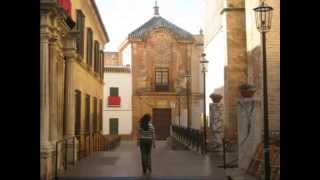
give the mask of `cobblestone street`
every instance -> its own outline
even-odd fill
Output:
[[[217,168],[220,162],[221,161],[213,157],[203,156],[195,152],[189,151],[174,151],[169,149],[165,141],[157,141],[157,145],[156,149],[153,149],[152,160],[153,171],[151,175],[142,176],[142,171],[140,163],[140,153],[138,147],[134,142],[127,141],[123,141],[118,148],[113,151],[97,152],[79,162],[75,167],[64,174],[59,180],[66,180],[85,179],[89,180],[100,179],[170,179],[215,180],[225,180],[227,179],[223,169]]]

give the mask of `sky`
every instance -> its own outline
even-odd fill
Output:
[[[105,51],[117,51],[119,46],[126,38],[128,34],[146,22],[153,17],[154,11],[155,0],[95,0],[97,5],[104,24],[106,28],[110,41],[105,47]],[[187,31],[193,34],[199,34],[200,28],[204,29],[203,28],[203,8],[204,4],[202,0],[158,0],[159,11],[161,16],[171,22],[182,28]]]

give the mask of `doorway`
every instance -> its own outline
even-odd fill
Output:
[[[171,116],[171,109],[153,109],[153,122],[155,130],[156,140],[166,140],[170,135]]]

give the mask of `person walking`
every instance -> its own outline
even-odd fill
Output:
[[[152,145],[154,149],[155,147],[155,131],[153,126],[151,122],[151,115],[149,114],[145,114],[140,120],[140,126],[138,132],[137,143],[138,141],[137,145],[140,146],[141,156],[143,173],[145,174],[148,169],[150,173],[152,172],[151,163],[151,147]]]

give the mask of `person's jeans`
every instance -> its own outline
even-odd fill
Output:
[[[147,172],[146,171],[148,168],[151,172],[151,152],[152,140],[150,139],[140,139],[140,146],[141,156],[143,172]]]

